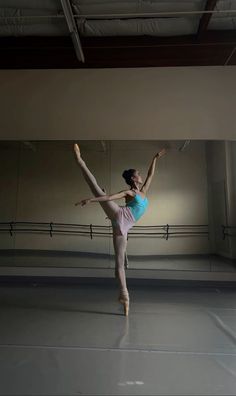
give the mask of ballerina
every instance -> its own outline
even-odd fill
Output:
[[[107,216],[111,221],[113,232],[113,242],[115,254],[115,275],[119,282],[120,291],[118,300],[123,305],[125,316],[128,316],[129,310],[129,295],[126,282],[125,267],[125,262],[127,242],[127,233],[141,217],[145,212],[148,206],[149,202],[146,196],[151,184],[152,179],[154,175],[157,160],[166,154],[166,150],[164,148],[155,155],[148,170],[147,176],[144,183],[138,170],[134,169],[125,170],[122,175],[126,182],[131,187],[114,194],[108,196],[98,184],[95,177],[88,168],[81,156],[80,149],[78,144],[74,144],[74,149],[77,160],[85,179],[89,186],[95,198],[87,198],[75,203],[76,207],[78,205],[84,206],[93,202],[99,202]],[[125,197],[126,206],[120,206],[113,201],[120,199]]]

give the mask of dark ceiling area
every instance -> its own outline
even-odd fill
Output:
[[[235,2],[224,2],[215,0],[188,2],[188,6],[194,9],[186,8],[186,2],[167,1],[163,10],[163,2],[158,1],[154,2],[156,8],[151,13],[147,6],[147,2],[143,2],[146,8],[138,12],[133,11],[134,2],[129,2],[129,8],[122,12],[121,5],[117,1],[117,9],[111,14],[110,8],[111,3],[98,1],[95,9],[92,1],[84,2],[77,0],[48,0],[52,9],[47,8],[47,13],[39,7],[30,10],[26,6],[27,0],[23,1],[24,8],[19,8],[20,1],[16,2],[18,8],[14,8],[11,0],[11,7],[2,7],[0,2],[0,52],[0,69],[70,68],[157,67],[180,66],[236,65],[236,6]]]

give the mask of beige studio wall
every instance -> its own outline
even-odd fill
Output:
[[[52,139],[132,139],[136,140],[149,139],[211,139],[236,140],[236,121],[235,114],[236,92],[236,66],[217,67],[192,67],[105,69],[51,70],[0,70],[0,139],[25,139],[29,140]]]
[[[84,207],[75,207],[74,202],[92,196],[74,157],[72,142],[60,142],[33,142],[33,150],[24,144],[10,143],[0,144],[1,162],[1,201],[0,216],[3,221],[55,222],[66,223],[109,225],[109,221],[98,203],[93,203]],[[205,143],[201,141],[192,142],[188,149],[182,153],[178,152],[179,142],[169,142],[170,149],[168,155],[158,162],[155,176],[148,195],[150,203],[148,210],[144,217],[139,221],[139,225],[186,224],[208,224],[207,181]],[[81,149],[85,160],[88,166],[95,175],[100,185],[109,193],[114,193],[128,187],[121,176],[123,170],[132,167],[139,169],[144,179],[154,154],[162,148],[161,142],[145,141],[134,142],[130,141],[111,141],[105,142],[105,152],[100,141],[81,141]],[[12,237],[8,234],[1,238],[0,249],[28,249],[61,250],[80,252],[113,254],[112,238],[107,236],[95,236],[91,241],[89,236],[55,235],[51,238],[49,235],[18,233]],[[199,254],[208,253],[210,248],[208,239],[204,236],[171,238],[167,241],[162,238],[151,237],[145,238],[130,238],[128,246],[128,253],[134,255]],[[124,205],[124,201],[120,200],[117,204]]]

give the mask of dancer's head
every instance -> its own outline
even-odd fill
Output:
[[[125,170],[122,174],[122,176],[125,180],[128,185],[132,188],[138,185],[138,184],[142,184],[142,178],[138,170],[134,169],[127,169],[129,170]]]

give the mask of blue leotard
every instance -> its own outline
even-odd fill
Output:
[[[133,199],[126,204],[130,209],[136,221],[139,220],[146,210],[148,206],[149,202],[147,198],[148,197],[142,198],[136,191],[136,193]]]

